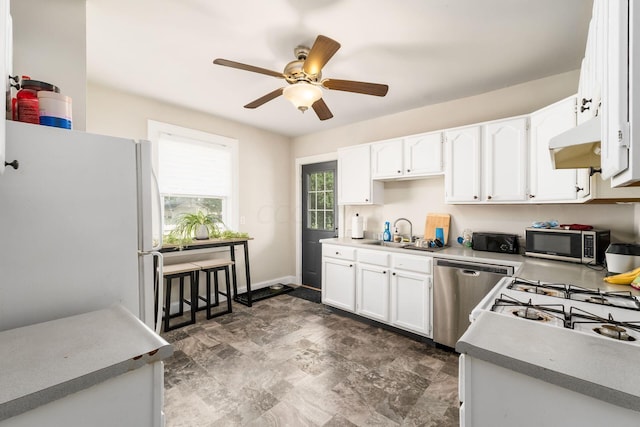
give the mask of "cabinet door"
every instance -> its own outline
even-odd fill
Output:
[[[571,97],[531,114],[530,121],[529,191],[529,197],[532,202],[545,201],[564,201],[575,200],[578,195],[578,173],[589,175],[585,169],[579,171],[575,169],[553,169],[549,149],[549,140],[553,137],[576,126],[575,98]]]
[[[608,179],[627,169],[629,165],[629,148],[630,144],[628,122],[628,96],[629,92],[628,79],[629,16],[628,1],[607,1],[599,7],[606,12],[605,44],[603,82],[603,101],[601,110],[602,120],[601,163],[602,170],[601,175],[602,179]]]
[[[404,176],[421,176],[442,173],[442,132],[435,132],[426,134],[413,136],[405,139],[404,144]]]
[[[373,183],[371,179],[371,161],[370,144],[343,148],[338,150],[338,203],[342,205],[348,204],[352,205],[367,204],[375,204],[382,203],[383,197],[383,182],[377,182]]]
[[[329,258],[323,258],[322,293],[322,303],[329,305],[351,312],[355,312],[355,288],[356,270],[354,262],[337,260]]]
[[[450,202],[480,202],[480,166],[481,130],[480,125],[445,131],[445,201]]]
[[[359,264],[357,269],[358,273],[357,282],[357,296],[356,313],[382,322],[388,322],[389,318],[389,271],[387,268],[364,264]]]
[[[403,143],[402,139],[390,140],[371,144],[371,151],[372,179],[396,178],[403,175]]]
[[[432,337],[432,312],[431,308],[432,300],[432,280],[431,276],[410,273],[397,270],[393,270],[391,278],[391,324],[401,328],[415,332],[428,337]]]
[[[495,202],[510,202],[527,200],[526,192],[527,184],[527,118],[517,118],[515,119],[503,120],[490,123],[484,126],[483,150],[484,158],[483,171],[484,169],[485,200]]]

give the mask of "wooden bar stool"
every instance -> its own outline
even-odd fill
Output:
[[[205,301],[206,305],[200,309],[207,309],[207,319],[209,319],[233,312],[232,311],[232,302],[230,276],[229,267],[234,265],[234,261],[221,259],[210,259],[212,260],[194,261],[193,264],[199,267],[206,276],[206,295],[204,298],[199,295],[199,289],[196,289],[196,294],[198,298],[195,303],[197,306],[198,299]],[[226,311],[219,312],[214,314],[211,313],[211,308],[219,306],[220,301],[219,297],[220,293],[226,297],[227,307]],[[219,290],[218,271],[224,271],[225,277],[226,293]],[[214,302],[211,301],[211,274],[213,274],[214,282]]]
[[[163,266],[163,276],[165,280],[164,329],[165,332],[195,323],[196,319],[198,284],[198,274],[200,267],[191,263],[181,263]],[[172,279],[179,279],[179,308],[178,312],[174,314],[170,314]],[[172,325],[170,323],[170,318],[181,317],[184,315],[184,302],[190,305],[190,318],[182,322]],[[184,284],[184,280],[188,277],[190,281],[190,295],[189,299],[185,299]],[[194,295],[196,297],[194,302]]]

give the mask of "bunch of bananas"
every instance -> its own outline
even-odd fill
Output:
[[[603,280],[611,284],[623,285],[627,285],[632,284],[636,278],[640,278],[640,267],[631,271],[619,274],[606,277],[605,276]]]

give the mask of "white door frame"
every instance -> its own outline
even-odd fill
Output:
[[[295,184],[295,228],[296,268],[296,283],[302,283],[301,273],[302,269],[302,232],[301,228],[302,224],[302,217],[301,208],[302,200],[301,196],[302,184],[302,166],[304,165],[324,162],[329,161],[337,160],[337,152],[329,153],[311,156],[296,158],[295,163],[295,171],[296,175]],[[343,228],[343,218],[341,206],[337,206],[338,210],[338,228],[340,232]],[[337,192],[337,181],[334,180],[334,184]],[[337,196],[334,201],[337,205]]]

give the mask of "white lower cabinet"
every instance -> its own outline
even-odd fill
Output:
[[[432,298],[432,280],[431,276],[398,270],[392,272],[391,279],[391,316],[390,323],[395,326],[415,332],[432,338],[432,312],[431,308]]]
[[[380,250],[357,249],[353,257],[357,262],[345,258],[351,258],[353,248],[349,248],[324,244],[323,252],[322,303],[347,311],[421,335],[432,338],[432,258],[427,256],[408,255]]]
[[[356,270],[354,262],[331,259],[326,259],[323,263],[323,277],[322,302],[350,312],[355,312],[355,296]]]
[[[354,248],[335,245],[323,244],[322,275],[322,303],[329,305],[351,312],[355,312],[356,274],[356,268],[355,263],[356,251]]]

